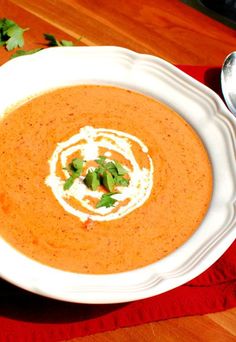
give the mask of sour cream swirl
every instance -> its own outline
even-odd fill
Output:
[[[130,134],[116,130],[101,128],[94,128],[90,126],[86,126],[80,129],[79,133],[74,135],[66,141],[58,143],[56,148],[49,162],[50,173],[45,180],[46,185],[50,187],[54,195],[65,211],[76,216],[83,222],[89,219],[96,221],[108,221],[117,219],[123,217],[144,204],[144,203],[150,196],[153,184],[153,163],[148,151],[148,147],[138,138]],[[71,155],[78,152],[83,159],[87,161],[95,160],[101,155],[100,150],[101,148],[107,152],[104,153],[108,161],[113,152],[120,154],[128,163],[129,167],[125,166],[129,174],[130,182],[128,187],[117,187],[118,194],[111,196],[118,201],[113,206],[108,208],[104,207],[98,208],[91,204],[88,198],[100,199],[103,193],[102,191],[92,191],[83,182],[84,177],[82,176],[76,179],[72,187],[65,191],[63,187],[65,179],[63,179],[57,174],[58,166],[58,162],[62,170],[71,160]],[[132,148],[134,144],[138,144],[142,152],[148,160],[149,167],[141,167],[138,163]],[[78,202],[79,206],[74,207],[68,200],[72,198]],[[68,170],[63,170],[66,179],[69,176]]]

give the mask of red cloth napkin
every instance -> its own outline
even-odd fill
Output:
[[[125,304],[103,305],[85,305],[62,302],[38,296],[17,288],[0,279],[0,341],[25,342],[29,341],[40,342],[49,342],[59,341],[129,326],[176,317],[214,312],[228,309],[236,306],[236,243],[235,241],[221,258],[205,272],[188,283],[166,293],[147,299]],[[181,66],[180,68],[219,93],[219,68]]]

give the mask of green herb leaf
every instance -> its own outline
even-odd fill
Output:
[[[115,165],[114,162],[109,162],[105,164],[106,169],[115,177],[119,174],[118,173]]]
[[[3,35],[7,35],[7,31],[12,27],[14,26],[18,26],[15,22],[11,20],[6,18],[2,18],[1,20],[0,27],[2,29],[2,33]]]
[[[97,164],[99,164],[99,166],[96,170],[96,171],[102,178],[102,182],[104,186],[107,190],[111,192],[114,190],[114,186],[116,185],[123,186],[128,186],[130,181],[122,176],[128,173],[128,172],[120,163],[116,161],[112,161],[106,162],[106,157],[104,156],[99,156],[99,159],[96,160]]]
[[[24,40],[23,36],[24,32],[28,30],[28,28],[24,29],[17,25],[14,21],[4,18],[3,17],[0,21],[0,44],[1,46],[5,45],[7,50],[10,51],[17,47],[23,47],[24,43]]]
[[[122,176],[128,173],[128,171],[118,162],[117,161],[105,162],[106,158],[105,156],[99,156],[99,159],[95,160],[101,167],[107,170],[114,176],[118,175]]]
[[[54,35],[46,33],[44,33],[44,37],[46,41],[47,39],[48,43],[48,46],[52,46],[50,47],[56,46],[60,46],[60,42],[56,39]]]
[[[17,47],[21,47],[20,48],[24,46],[24,41],[23,34],[25,30],[26,29],[23,29],[18,26],[12,26],[7,32],[8,36],[10,37],[7,41],[6,48],[9,52],[10,51]]]
[[[7,19],[3,18],[1,19],[0,20],[0,29],[1,31],[4,24],[4,20],[5,20]]]
[[[65,182],[63,188],[64,190],[68,190],[73,184],[75,179],[73,176],[70,176]]]
[[[65,168],[64,166],[63,169],[65,169],[69,172],[70,176],[65,182],[64,185],[64,190],[68,190],[73,184],[76,178],[79,178],[82,172],[83,166],[83,160],[82,160],[78,158],[74,158],[70,164]]]
[[[105,168],[106,164],[105,162],[106,158],[105,156],[99,156],[99,159],[95,160],[97,164],[101,165],[100,166]]]
[[[115,184],[114,180],[112,176],[109,172],[104,172],[102,181],[105,188],[110,192],[112,192],[114,190],[114,186]]]
[[[117,170],[118,174],[119,175],[121,176],[126,174],[128,173],[127,171],[119,162],[115,161],[114,162],[115,166]]]
[[[82,162],[84,161],[78,158],[75,158],[73,159],[71,164],[73,165],[74,170],[77,170],[75,171],[80,172],[80,174],[82,173],[83,165],[84,162]]]
[[[129,184],[129,180],[123,177],[118,175],[119,176],[115,177],[114,182],[115,180],[115,185],[122,186],[123,186],[127,187]]]
[[[72,41],[64,40],[60,40],[62,41],[57,40],[54,35],[46,33],[45,32],[44,37],[48,42],[48,46],[52,47],[55,46],[72,46],[74,45]]]
[[[117,200],[111,197],[113,195],[117,193],[106,193],[108,194],[103,194],[101,198],[97,204],[96,207],[97,208],[103,207],[103,206],[108,208],[109,207],[113,206],[114,204]]]
[[[91,171],[89,170],[84,180],[84,182],[87,186],[88,187],[94,191],[97,189],[100,184],[99,176],[98,175],[96,171]]]
[[[65,40],[61,40],[60,42],[61,46],[73,46],[74,45],[72,41]]]
[[[96,171],[98,175],[102,176],[105,170],[103,167],[99,167],[94,170]]]
[[[78,158],[74,158],[70,164],[69,163],[67,167],[63,167],[63,169],[67,170],[70,174],[70,175],[74,175],[75,177],[79,177],[81,174],[83,169],[83,165],[84,161]]]
[[[18,50],[9,58],[11,59],[21,56],[34,54],[35,53],[43,49],[41,48],[35,48],[37,49],[29,50]]]

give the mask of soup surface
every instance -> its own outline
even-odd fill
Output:
[[[57,268],[75,272],[100,274],[120,272],[138,268],[154,262],[169,254],[185,242],[199,226],[208,208],[212,191],[212,172],[207,153],[200,139],[189,125],[176,113],[165,105],[143,95],[115,87],[89,85],[70,87],[54,90],[34,98],[5,114],[0,123],[1,144],[0,149],[0,233],[3,238],[24,254],[42,263]],[[108,162],[115,161],[125,169],[125,186],[117,186],[109,197],[114,199],[111,206],[98,206],[98,202],[107,191],[101,186],[94,190],[87,188],[84,179],[86,173],[98,166],[97,159]],[[65,183],[71,174],[67,169],[74,157],[83,161],[83,169],[67,190]]]

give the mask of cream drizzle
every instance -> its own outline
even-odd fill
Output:
[[[94,128],[90,126],[86,126],[80,129],[79,133],[73,136],[66,141],[58,143],[56,148],[49,162],[50,174],[45,180],[46,185],[50,187],[57,200],[67,212],[78,217],[83,223],[88,219],[95,221],[105,221],[114,220],[123,217],[144,204],[150,195],[153,184],[153,163],[151,158],[148,154],[148,148],[142,141],[133,135],[116,130],[100,128]],[[120,194],[112,195],[117,201],[113,207],[105,208],[107,207],[96,208],[89,203],[90,202],[84,198],[88,196],[99,200],[104,192],[90,190],[83,182],[84,177],[77,178],[71,188],[65,191],[63,187],[65,180],[61,179],[56,173],[58,162],[60,162],[61,168],[65,167],[70,161],[70,156],[75,152],[79,151],[83,159],[88,161],[97,159],[100,155],[99,148],[106,148],[105,155],[108,161],[113,150],[122,155],[125,159],[129,161],[132,167],[129,169],[125,166],[129,173],[130,183],[128,187],[116,187]],[[144,154],[147,154],[149,162],[149,168],[141,168],[138,164],[132,151],[132,143],[136,142],[140,146]],[[65,200],[72,197],[79,202],[84,211],[74,208]],[[117,210],[116,206],[122,201],[129,199],[129,202],[120,206]],[[70,176],[67,170],[63,170],[66,179]]]

